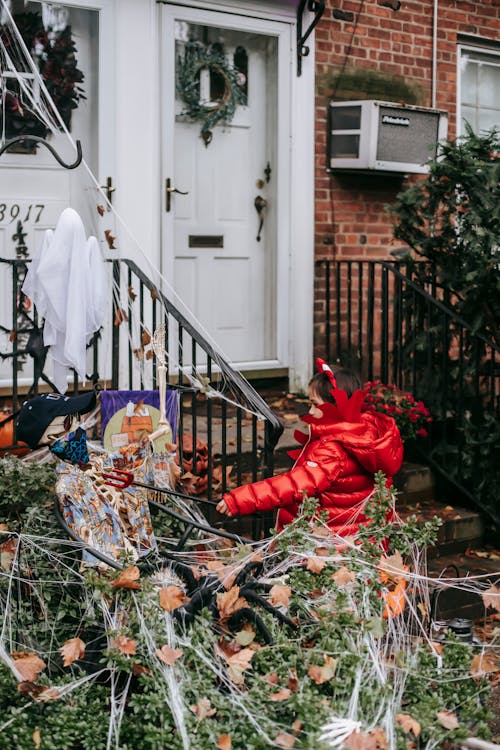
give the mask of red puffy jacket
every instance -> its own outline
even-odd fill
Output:
[[[380,470],[385,474],[390,485],[394,474],[399,470],[403,459],[403,447],[399,431],[393,419],[378,412],[368,411],[361,414],[356,422],[327,422],[306,416],[303,420],[310,424],[309,439],[300,432],[296,436],[308,440],[300,451],[289,452],[293,458],[297,458],[295,465],[288,472],[240,487],[224,495],[224,499],[231,514],[247,514],[257,511],[268,511],[279,507],[277,524],[280,529],[295,518],[305,495],[318,498],[321,509],[328,511],[328,523],[331,529],[342,536],[356,534],[359,525],[367,521],[363,511],[364,501],[374,488],[374,474]]]

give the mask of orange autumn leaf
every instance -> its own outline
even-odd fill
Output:
[[[264,678],[267,683],[271,685],[278,685],[279,681],[279,678],[276,672],[273,672],[266,675],[264,675]]]
[[[143,347],[145,347],[151,343],[151,335],[148,330],[148,329],[144,328],[141,334],[141,343]]]
[[[477,654],[473,657],[470,670],[472,675],[475,677],[479,676],[485,673],[495,672],[500,670],[500,659],[495,653],[480,653],[482,654]]]
[[[35,699],[38,702],[48,703],[59,699],[61,695],[60,690],[54,686],[48,687],[43,687]]]
[[[407,714],[398,713],[396,717],[397,722],[402,728],[406,735],[411,732],[415,737],[419,737],[421,730],[421,726],[419,722],[411,716]]]
[[[9,333],[9,341],[10,343],[14,343],[16,341],[17,337],[16,331],[12,329]]]
[[[354,581],[356,577],[353,571],[349,571],[345,566],[341,566],[331,577],[338,587],[343,586]]]
[[[132,302],[137,298],[137,295],[132,286],[129,286],[128,289],[128,295]]]
[[[153,358],[154,354],[153,350],[152,349],[148,349],[146,352],[145,356],[146,360],[149,360]]]
[[[317,684],[322,684],[330,680],[334,677],[337,663],[336,659],[325,654],[323,658],[325,662],[323,666],[315,665],[310,666],[308,672],[309,677]]]
[[[226,619],[240,609],[247,606],[247,602],[244,598],[239,596],[239,586],[234,586],[226,592],[217,594],[217,606],[221,619]]]
[[[170,612],[181,606],[186,601],[186,597],[183,591],[177,586],[171,585],[160,590],[160,606],[165,610]]]
[[[128,316],[124,309],[122,308],[116,308],[115,312],[114,321],[114,326],[116,327],[120,326],[122,322],[127,321],[128,321]]]
[[[326,562],[319,557],[312,556],[307,559],[306,569],[315,574],[319,574],[323,569],[326,565]]]
[[[160,660],[169,666],[173,666],[176,660],[180,658],[183,654],[183,651],[180,649],[172,649],[169,645],[165,644],[160,648],[156,650],[156,654]]]
[[[303,725],[303,722],[299,720],[295,720],[291,725],[294,732],[296,734],[300,731]]]
[[[430,645],[433,651],[438,655],[442,655],[444,652],[444,648],[442,644],[438,642],[432,641],[431,640]]]
[[[455,713],[448,711],[439,711],[436,715],[438,721],[445,729],[452,730],[458,728],[459,724],[458,718]]]
[[[282,605],[288,607],[291,594],[291,589],[288,585],[274,584],[270,590],[270,600],[273,605]]]
[[[279,702],[289,699],[292,694],[291,690],[287,688],[282,688],[277,692],[269,695],[269,700],[273,702]]]
[[[400,552],[396,551],[393,555],[388,556],[384,555],[381,556],[378,566],[380,573],[380,577],[383,583],[387,583],[390,581],[397,583],[402,579],[407,579],[408,566],[404,565],[402,556]]]
[[[116,237],[112,235],[111,230],[107,229],[104,232],[104,233],[109,249],[116,249],[114,242],[116,238]]]
[[[255,653],[251,648],[244,648],[228,657],[226,659],[228,667],[227,669],[228,675],[233,683],[240,685],[244,683],[244,672],[252,667],[250,663]]]
[[[286,750],[290,750],[294,747],[296,739],[297,738],[293,735],[287,733],[281,732],[275,737],[275,742],[277,746]]]
[[[75,661],[84,657],[86,644],[79,638],[72,638],[65,642],[60,649],[60,652],[63,657],[63,666],[67,667]]]
[[[112,641],[112,646],[118,650],[121,654],[126,655],[135,655],[137,648],[137,641],[124,635],[119,635]]]
[[[232,746],[231,735],[227,734],[223,734],[218,737],[217,746],[218,750],[231,750]]]
[[[376,750],[389,750],[389,745],[387,735],[385,731],[381,727],[377,727],[369,733],[374,739],[376,743]]]
[[[136,676],[138,676],[146,674],[147,675],[151,674],[151,670],[143,665],[137,662],[132,664],[132,673]]]
[[[494,609],[500,613],[500,587],[493,585],[491,587],[482,593],[482,597],[484,605],[487,609],[489,607]]]
[[[39,674],[46,666],[45,662],[35,654],[31,653],[32,654],[13,654],[14,666],[16,670],[21,676],[23,681],[35,682]]]
[[[105,207],[102,205],[98,205],[96,206],[98,214],[102,217],[104,215],[105,211]]]
[[[191,711],[195,714],[200,721],[208,717],[215,715],[217,709],[212,707],[209,698],[204,697],[199,700],[197,704],[190,706]]]
[[[287,687],[293,692],[297,692],[299,685],[299,680],[295,669],[290,669],[288,678],[287,683]]]
[[[141,584],[139,580],[140,576],[140,572],[138,566],[130,566],[123,570],[113,582],[112,580],[112,587],[119,588],[137,590],[141,588]]]
[[[361,731],[353,731],[344,742],[344,747],[353,750],[377,750],[377,740],[372,734]]]

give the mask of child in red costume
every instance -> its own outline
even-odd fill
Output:
[[[366,520],[363,511],[364,502],[373,490],[375,473],[381,471],[386,475],[388,485],[392,484],[392,477],[400,468],[403,457],[403,445],[394,419],[374,411],[362,411],[364,396],[358,377],[343,368],[334,373],[323,360],[317,359],[318,371],[309,384],[310,412],[301,420],[309,425],[309,435],[297,430],[294,435],[303,448],[288,454],[297,461],[288,472],[237,488],[225,494],[216,509],[228,516],[279,509],[277,523],[279,529],[294,519],[305,496],[318,498],[320,508],[328,513],[328,524],[332,530],[342,536],[352,536]]]

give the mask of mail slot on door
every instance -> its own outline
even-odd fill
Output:
[[[223,239],[224,241],[223,235],[189,235],[189,248],[223,248],[224,246]]]

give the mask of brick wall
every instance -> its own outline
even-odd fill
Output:
[[[403,179],[397,176],[365,175],[331,175],[326,172],[327,107],[332,90],[323,84],[326,73],[346,67],[371,70],[402,77],[419,92],[418,104],[431,107],[432,64],[433,0],[401,0],[401,8],[396,12],[381,5],[382,0],[327,0],[324,14],[316,29],[316,115],[315,254],[317,260],[324,258],[388,258],[390,250],[402,245],[392,237],[392,222],[385,208],[405,186]],[[436,107],[448,111],[450,136],[456,132],[457,82],[457,43],[459,34],[477,37],[478,43],[498,42],[500,34],[500,0],[439,0],[437,54]],[[321,339],[325,316],[324,285],[319,281],[316,286],[315,311],[316,344]],[[333,16],[339,12],[349,20],[339,20]]]

